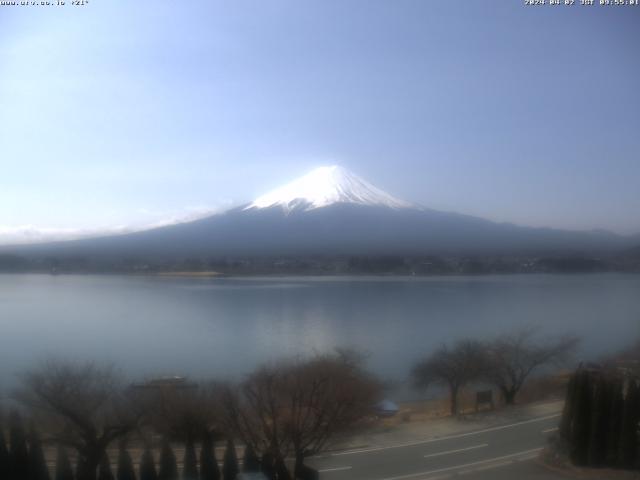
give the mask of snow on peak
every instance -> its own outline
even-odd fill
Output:
[[[341,166],[328,166],[315,169],[306,175],[260,197],[244,209],[259,209],[279,206],[287,212],[297,209],[310,210],[327,206],[336,203],[347,203],[363,205],[383,206],[396,209],[401,208],[412,208],[412,204],[396,198],[381,190]]]

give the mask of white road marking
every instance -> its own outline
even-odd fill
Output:
[[[486,444],[482,444],[469,447],[452,450],[431,454],[424,455],[424,458],[429,458],[434,457],[451,454],[476,449],[483,448],[488,446],[488,444],[484,443]]]
[[[546,420],[561,416],[561,413],[556,414],[506,425],[488,428],[481,430],[436,438],[381,447],[376,447],[343,451],[343,452],[332,453],[331,456],[339,456],[372,452],[425,444],[452,439],[461,438],[504,429],[511,428],[518,426]]]
[[[537,448],[511,454],[478,461],[460,465],[442,468],[434,470],[416,473],[384,478],[379,480],[400,480],[418,477],[422,477],[438,473],[461,469],[464,469],[478,465],[481,465],[493,462],[498,462],[502,460],[525,455],[540,451],[544,448],[542,447]]]
[[[324,473],[338,471],[343,471],[352,469],[352,467],[350,466],[346,466],[344,467],[338,467],[323,469],[317,471],[320,473]]]
[[[546,429],[541,432],[543,433],[548,433],[553,432],[558,430],[558,427],[554,427],[552,428]]]

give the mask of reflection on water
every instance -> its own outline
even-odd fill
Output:
[[[0,388],[10,386],[15,372],[48,355],[113,361],[131,375],[170,373],[220,377],[244,374],[260,362],[284,356],[325,350],[338,346],[354,346],[370,353],[369,367],[387,378],[404,379],[412,363],[440,343],[465,335],[483,337],[525,324],[537,324],[543,334],[574,332],[583,336],[582,355],[596,355],[621,346],[640,334],[640,275],[605,274],[599,275],[556,275],[402,278],[395,277],[231,278],[206,279],[106,276],[0,275]]]

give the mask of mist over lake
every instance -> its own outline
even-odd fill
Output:
[[[640,335],[640,274],[460,276],[440,277],[321,277],[171,278],[146,276],[72,275],[24,275],[0,275],[0,389],[7,390],[16,382],[15,374],[48,356],[113,362],[131,378],[156,375],[231,378],[247,373],[259,363],[292,355],[326,351],[338,347],[354,347],[369,354],[368,367],[383,378],[404,381],[414,361],[444,342],[465,336],[480,338],[510,331],[524,325],[536,325],[542,337],[571,333],[583,338],[578,357],[592,359],[625,346]]]

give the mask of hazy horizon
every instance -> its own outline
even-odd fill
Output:
[[[640,41],[640,8],[528,8],[519,3],[446,3],[361,1],[306,4],[290,1],[191,2],[189,9],[149,2],[95,1],[82,8],[1,8],[0,13],[0,122],[0,244],[130,230],[190,219],[245,203],[324,164],[340,164],[396,197],[428,207],[522,225],[581,230],[604,229],[626,235],[640,233],[638,179],[640,175],[638,123],[640,58],[635,47]]]

